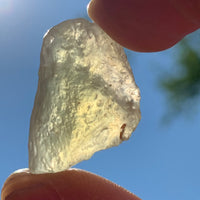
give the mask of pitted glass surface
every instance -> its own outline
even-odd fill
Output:
[[[87,160],[96,152],[110,147],[119,145],[122,141],[128,139],[137,126],[140,120],[140,111],[139,107],[140,99],[140,93],[138,88],[135,83],[132,71],[122,47],[114,41],[95,24],[91,23],[84,19],[75,19],[62,22],[49,30],[44,37],[41,53],[38,88],[32,113],[30,126],[29,145],[29,168],[32,173],[39,173],[56,172],[65,170],[83,160]]]

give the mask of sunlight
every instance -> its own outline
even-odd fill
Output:
[[[3,14],[7,14],[11,12],[12,10],[12,6],[13,0],[0,0],[0,15]]]

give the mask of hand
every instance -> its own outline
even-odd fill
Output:
[[[171,47],[179,41],[186,35],[200,28],[200,0],[92,0],[88,7],[88,14],[108,35],[123,46],[132,50],[143,52],[149,52],[160,51]]]
[[[20,172],[12,174],[6,181],[2,190],[1,200],[91,200],[139,200],[141,199],[119,186],[101,177],[91,173],[82,170],[76,169],[72,169],[61,172],[48,174],[30,174],[27,169]]]

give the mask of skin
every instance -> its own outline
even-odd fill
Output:
[[[2,190],[1,200],[49,200],[91,200],[142,200],[130,192],[129,192],[123,188],[113,183],[108,180],[96,175],[83,170],[75,169],[70,169],[62,172],[45,174],[32,174],[26,169],[21,172],[12,174],[6,181]]]
[[[200,0],[92,0],[88,7],[88,13],[91,19],[96,23],[112,38],[120,44],[125,47],[132,50],[142,52],[152,52],[164,50],[171,47],[181,40],[186,35],[200,28]]]
[[[91,18],[95,22],[111,37],[123,46],[135,51],[144,52],[152,52],[164,50],[171,47],[181,40],[186,35],[200,28],[200,0],[129,0],[92,0],[88,7],[88,13]],[[30,174],[28,170],[24,170],[20,172],[12,174],[6,181],[3,187],[1,195],[1,200],[36,200],[42,200],[46,199],[51,200],[78,200],[76,199],[87,200],[91,199],[100,200],[137,200],[141,199],[123,188],[103,178],[91,173],[81,170],[71,169],[69,170],[52,174],[44,174],[36,175]]]

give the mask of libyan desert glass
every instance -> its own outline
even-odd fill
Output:
[[[29,168],[32,173],[41,173],[56,172],[65,170],[83,160],[87,160],[96,152],[110,147],[119,145],[123,140],[127,140],[138,125],[141,116],[139,107],[140,99],[140,93],[138,88],[135,83],[131,68],[122,47],[114,41],[95,24],[91,23],[84,19],[75,19],[62,22],[49,30],[44,37],[41,53],[38,88],[32,113],[30,126],[29,145]]]

